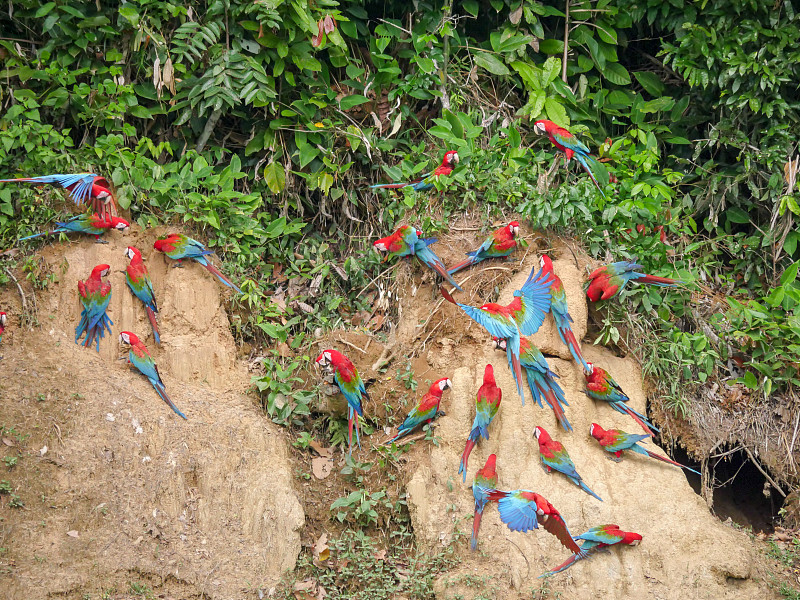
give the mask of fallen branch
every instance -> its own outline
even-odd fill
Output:
[[[15,284],[18,290],[19,294],[21,298],[23,312],[27,312],[27,302],[26,297],[22,288],[17,279],[10,271],[7,267],[4,267],[4,271]]]
[[[748,448],[744,447],[746,452],[751,461],[756,467],[765,477],[776,490],[786,499],[786,494],[776,482],[772,478],[761,466],[756,460]]]

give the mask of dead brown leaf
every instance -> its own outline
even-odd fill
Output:
[[[312,459],[312,471],[315,476],[316,477],[321,480],[326,478],[332,473],[333,460],[332,458],[320,456]]]
[[[330,550],[327,544],[328,536],[326,533],[323,533],[316,542],[313,547],[313,555],[315,560],[319,562],[324,562],[328,560],[330,556]]]
[[[331,448],[322,446],[321,444],[314,439],[312,439],[309,444],[310,447],[322,457],[331,458],[333,455],[333,449]]]
[[[12,447],[17,446],[15,442],[9,438],[3,436],[2,441],[6,446],[8,446]]]
[[[66,533],[69,537],[78,538],[79,536],[79,535],[78,531],[74,530],[71,530]]]

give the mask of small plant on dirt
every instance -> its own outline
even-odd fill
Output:
[[[313,435],[307,432],[301,432],[297,439],[291,444],[296,448],[303,450],[306,450],[314,440]]]
[[[397,379],[405,384],[406,389],[413,391],[417,390],[418,383],[414,376],[414,374],[411,361],[408,361],[405,366],[405,370],[402,371],[398,370]]]
[[[24,507],[24,503],[18,495],[11,492],[9,500],[9,507],[14,508],[20,508]]]
[[[4,456],[3,461],[9,470],[16,466],[18,462],[19,458],[16,456]]]
[[[783,546],[773,541],[768,542],[768,546],[767,555],[779,561],[785,567],[791,568],[800,563],[800,541],[796,538]]]
[[[332,503],[331,507],[331,511],[336,511],[335,517],[342,523],[348,520],[358,525],[366,526],[377,525],[379,516],[376,509],[382,502],[386,502],[386,492],[382,491],[374,492],[371,494],[364,490],[357,490],[344,497],[339,498]]]
[[[153,592],[148,585],[142,582],[131,581],[129,585],[130,593],[145,599],[150,600],[154,598]]]
[[[0,494],[11,494],[13,490],[13,488],[10,482],[6,480],[0,480]]]
[[[299,418],[310,414],[310,405],[315,393],[297,387],[305,382],[295,374],[301,363],[300,359],[290,362],[287,367],[282,366],[276,352],[276,357],[264,358],[264,375],[252,377],[252,381],[261,395],[263,408],[274,422],[281,425],[293,424],[297,426],[303,425]],[[308,357],[304,355],[303,360],[307,361]]]

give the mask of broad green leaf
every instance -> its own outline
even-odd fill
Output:
[[[479,3],[475,0],[463,0],[462,5],[465,11],[466,11],[473,16],[476,17],[478,16],[479,7]]]
[[[545,110],[549,119],[563,127],[569,126],[569,119],[567,115],[565,107],[555,98],[547,98],[545,101]]]
[[[476,51],[474,55],[475,63],[482,67],[494,75],[505,76],[510,74],[510,72],[506,66],[494,55],[483,51]]]
[[[343,97],[340,101],[340,106],[341,110],[346,111],[356,106],[369,102],[369,99],[359,94],[354,94],[349,96]]]
[[[798,268],[800,268],[800,261],[794,263],[784,271],[785,272],[781,275],[780,284],[781,286],[785,286],[789,284],[794,282],[797,278]]]
[[[734,223],[741,224],[746,224],[750,222],[748,214],[743,210],[737,207],[730,207],[725,211],[725,215],[728,220]]]
[[[758,385],[758,381],[755,375],[750,371],[746,371],[744,378],[744,383],[747,388],[752,389],[756,389],[757,385]]]
[[[126,19],[132,24],[134,28],[138,27],[140,16],[137,10],[129,5],[125,5],[119,9],[119,14]]]
[[[540,41],[539,49],[541,53],[545,54],[558,55],[562,54],[564,46],[562,40],[554,39],[547,39]]]
[[[538,67],[534,66],[529,63],[521,61],[515,61],[509,64],[521,77],[525,86],[529,90],[538,90],[542,89],[541,76],[541,71]]]
[[[542,67],[542,74],[541,78],[542,82],[542,88],[546,88],[552,82],[559,77],[561,69],[561,59],[552,56],[547,59]]]
[[[39,8],[34,15],[34,18],[40,18],[46,16],[56,6],[56,2],[48,2]]]
[[[268,186],[271,191],[276,194],[280,193],[285,188],[285,170],[283,165],[274,161],[265,167],[264,174],[265,179]]]
[[[658,76],[654,72],[635,72],[633,73],[638,82],[651,96],[657,97],[664,93],[665,86]]]
[[[462,124],[456,115],[449,110],[445,110],[443,113],[448,123],[450,124],[453,135],[459,138],[464,138],[464,130]]]
[[[602,72],[603,75],[607,80],[616,85],[629,85],[631,82],[630,76],[627,70],[621,64],[614,62],[607,62]]]

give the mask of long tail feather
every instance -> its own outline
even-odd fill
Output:
[[[522,401],[523,407],[525,402],[524,392],[522,384],[522,369],[519,356],[518,356],[512,351],[510,343],[507,346],[507,356],[517,386],[517,390]]]
[[[652,435],[660,431],[660,430],[648,421],[645,416],[639,413],[624,403],[620,402],[614,402],[612,405],[623,413],[627,414],[637,422],[648,435]]]
[[[49,231],[43,232],[29,236],[23,237],[18,239],[20,240],[17,241],[23,241],[31,239],[39,238],[40,237],[57,233],[55,230],[53,231]]]
[[[465,260],[448,269],[447,272],[451,275],[453,275],[459,271],[472,265],[484,260],[475,256],[470,256]]]
[[[567,569],[578,561],[586,557],[579,554],[572,554],[566,561],[557,567],[539,576],[539,578],[547,577],[563,571]]]
[[[603,502],[602,498],[600,498],[595,492],[594,493],[582,479],[578,483],[579,487],[587,493],[602,502]]]
[[[206,260],[205,262],[201,262],[206,269],[213,274],[223,283],[227,286],[234,289],[241,294],[242,290],[238,287],[210,262],[211,261]]]
[[[177,414],[184,419],[188,419],[187,418],[184,413],[181,412],[173,402],[168,395],[164,387],[156,382],[151,382],[158,394],[165,403]]]
[[[480,510],[476,509],[474,515],[472,534],[471,536],[470,545],[471,550],[474,551],[477,549],[477,541],[482,515],[483,509],[481,508]]]
[[[553,391],[553,390],[542,385],[538,385],[539,391],[551,407],[561,427],[566,431],[574,431],[566,416],[563,407]]]
[[[666,457],[657,454],[649,450],[644,449],[648,456],[661,461],[678,467],[684,469],[688,470],[698,475],[702,475],[699,472],[687,466],[682,465]]]
[[[564,325],[557,325],[557,329],[562,341],[569,349],[575,361],[582,365],[584,370],[588,369],[587,363],[583,357],[582,352],[573,332],[568,324]]]
[[[157,344],[160,344],[160,337],[157,324],[156,315],[152,308],[147,305],[146,310],[151,326],[154,335],[154,339]]]
[[[466,443],[465,448],[462,454],[459,469],[459,474],[463,474],[463,482],[466,482],[467,469],[468,461],[469,456],[476,443],[474,439],[477,439],[477,434],[473,437],[473,433],[478,430],[476,428],[470,436]]]
[[[434,261],[430,261],[422,260],[426,265],[432,269],[450,284],[458,290],[463,291],[459,285],[447,271],[442,263]]]
[[[411,185],[408,183],[392,183],[390,184],[383,184],[369,185],[370,189],[399,189]]]
[[[654,285],[661,287],[670,287],[679,285],[684,283],[683,281],[662,277],[650,275],[645,275],[636,279],[636,283],[644,283]]]
[[[589,164],[589,163],[595,160],[590,156],[585,156],[577,152],[574,156],[581,166],[589,176],[592,181],[597,188],[600,192],[603,197],[605,197],[605,193],[604,193],[593,172]]]

